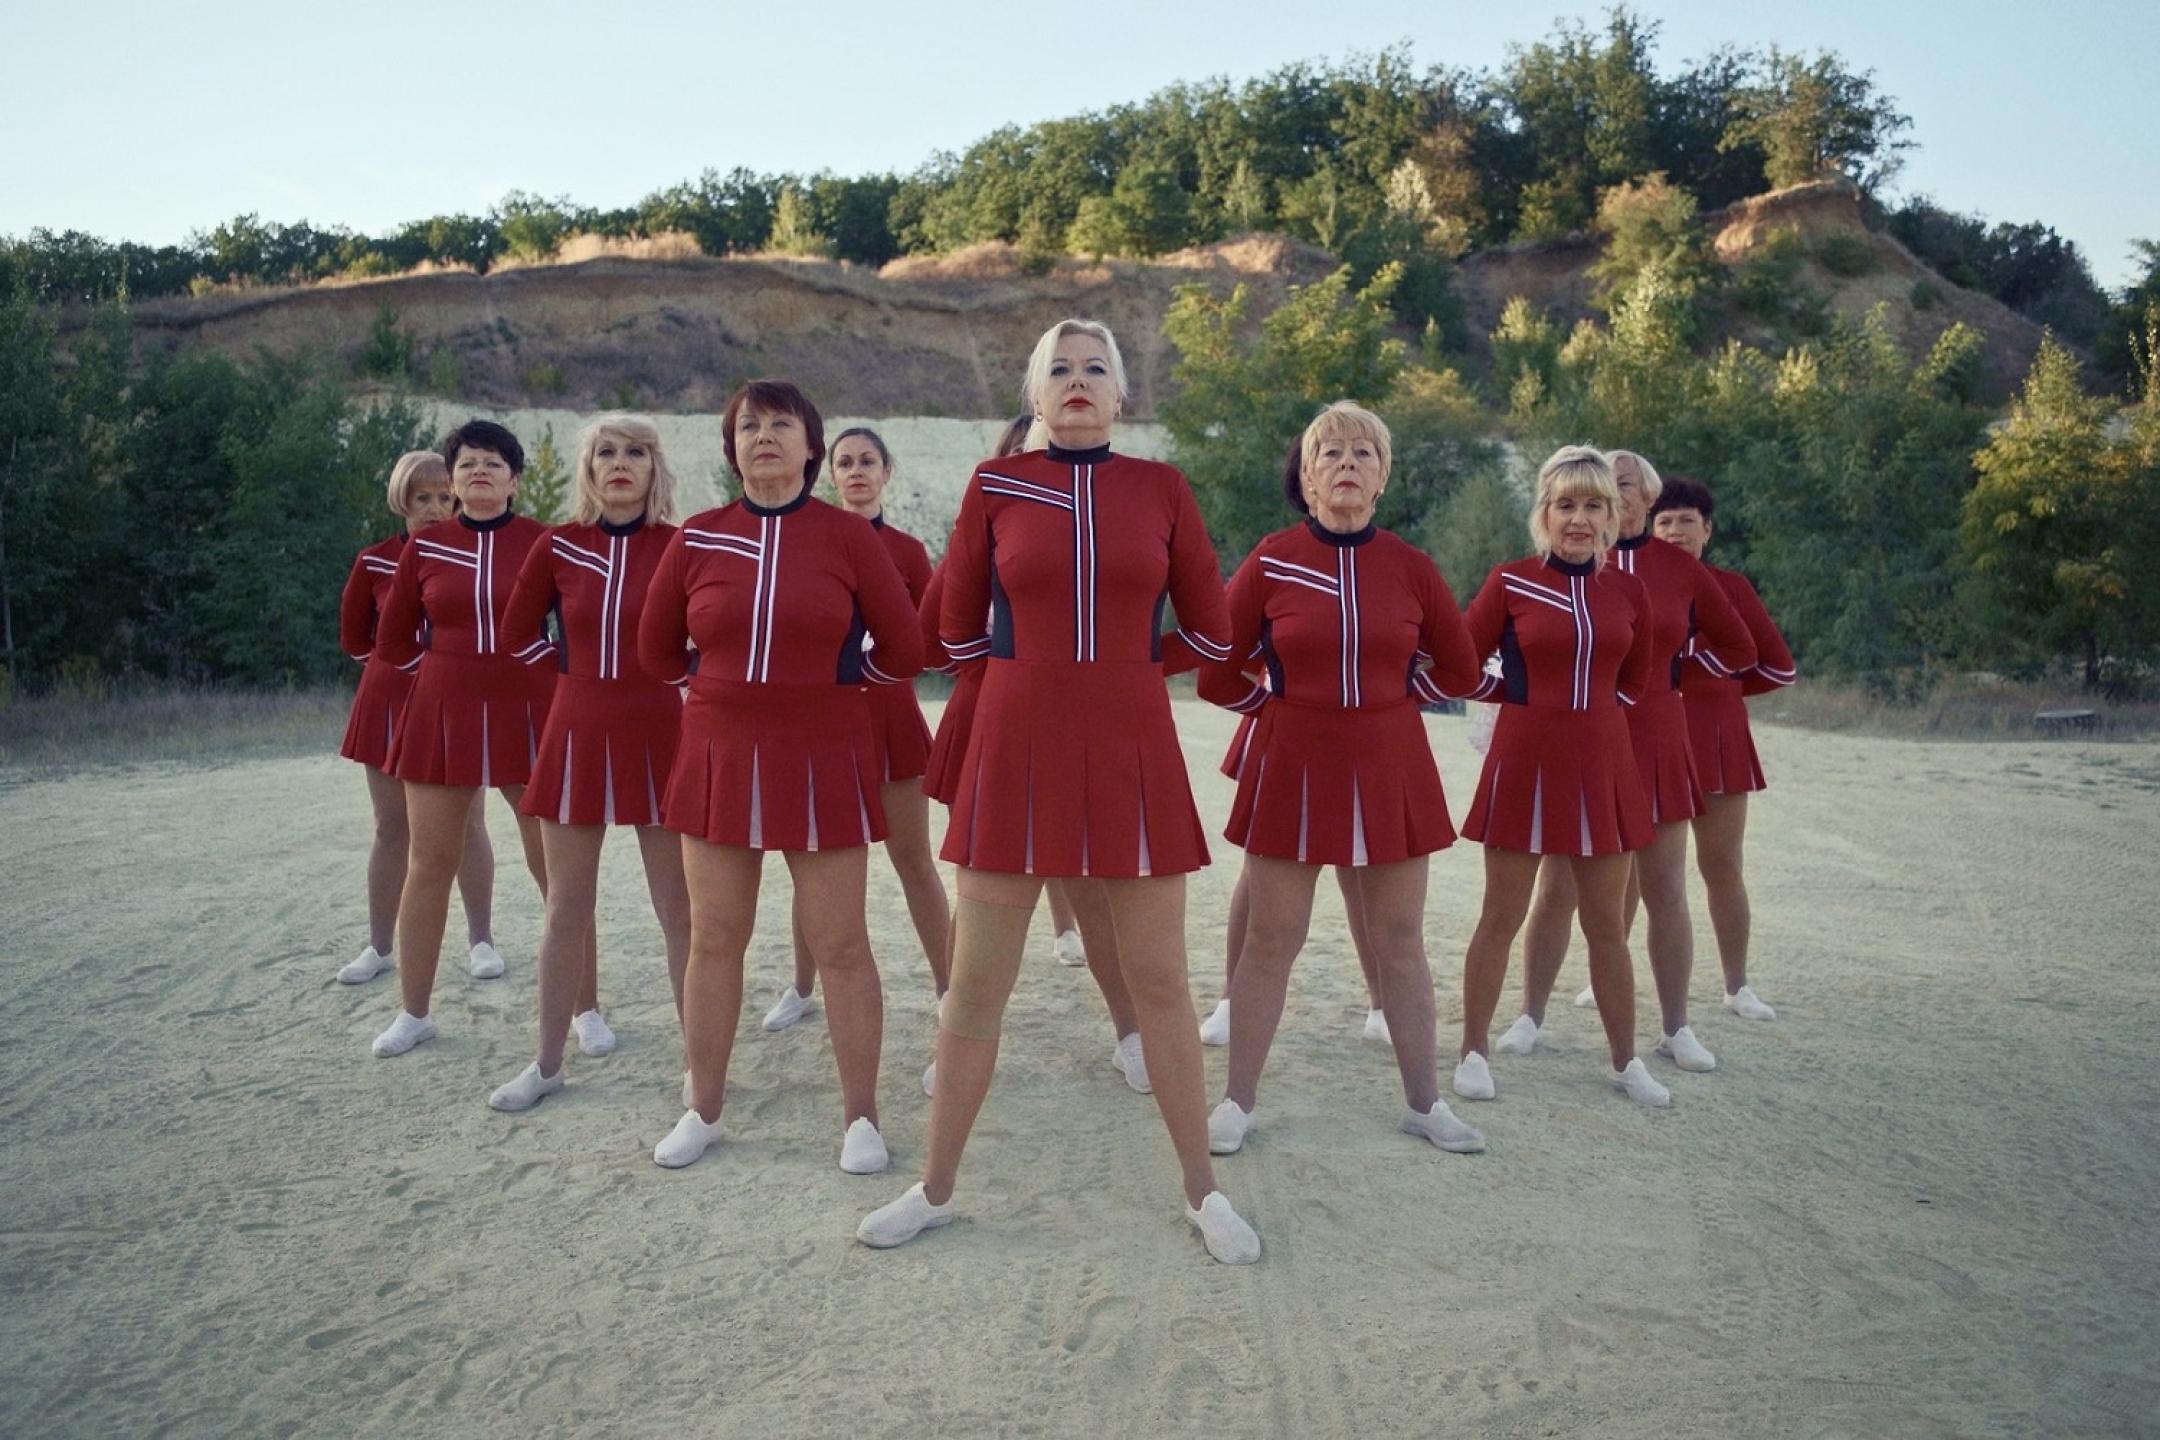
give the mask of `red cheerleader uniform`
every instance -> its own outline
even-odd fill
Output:
[[[660,795],[673,769],[684,707],[678,688],[646,674],[635,653],[638,623],[651,580],[676,526],[647,523],[643,515],[619,527],[606,521],[556,526],[528,552],[503,621],[503,636],[513,651],[529,650],[551,610],[558,620],[560,672],[530,781],[518,807],[524,814],[561,824],[654,826],[661,823]]]
[[[403,531],[358,553],[343,590],[340,605],[340,645],[346,653],[364,666],[339,754],[373,768],[384,769],[413,678],[375,653],[375,635],[407,537]]]
[[[924,776],[933,742],[912,682],[905,684],[871,684],[863,687],[870,709],[878,772],[887,782]],[[889,525],[881,515],[870,521],[903,578],[912,604],[919,612],[934,573],[923,542]]]
[[[1756,663],[1741,675],[1722,674],[1692,649],[1682,661],[1680,687],[1696,769],[1704,791],[1714,794],[1746,793],[1767,788],[1752,734],[1745,697],[1769,692],[1795,682],[1796,666],[1788,647],[1748,579],[1736,571],[1706,565],[1745,624],[1755,645]]]
[[[523,663],[551,653],[550,641],[535,638],[516,652],[506,645],[501,624],[515,580],[529,550],[545,540],[546,526],[508,511],[484,522],[462,514],[420,530],[404,549],[378,629],[377,653],[416,677],[386,768],[403,780],[460,787],[502,787],[527,782],[556,680],[554,668]],[[416,637],[425,621],[425,647]]]
[[[668,545],[651,582],[638,630],[638,656],[649,674],[674,683],[684,677],[686,643],[698,650],[677,758],[663,798],[663,823],[670,829],[713,843],[763,850],[810,851],[856,847],[886,838],[876,757],[862,682],[907,683],[923,663],[919,622],[899,573],[869,522],[839,507],[812,501],[807,484],[794,500],[774,508],[743,499],[691,518]]]
[[[1225,836],[1249,853],[1312,864],[1361,866],[1395,863],[1448,848],[1456,838],[1418,703],[1475,688],[1481,667],[1456,602],[1431,559],[1399,537],[1371,526],[1341,535],[1311,520],[1262,538],[1230,582],[1231,652],[1241,657],[1257,651],[1268,681],[1252,680],[1235,660],[1202,669],[1201,695],[1232,710],[1258,713]]]
[[[1686,709],[1677,690],[1682,651],[1697,653],[1705,667],[1736,674],[1755,663],[1755,647],[1746,625],[1706,566],[1679,548],[1646,532],[1616,543],[1607,559],[1614,568],[1641,580],[1651,600],[1654,642],[1647,689],[1626,714],[1639,772],[1655,824],[1684,821],[1702,813],[1701,786],[1688,733]]]
[[[1621,709],[1638,701],[1648,686],[1655,641],[1650,600],[1640,581],[1616,568],[1533,556],[1495,567],[1466,613],[1473,646],[1478,655],[1500,653],[1501,675],[1483,675],[1462,698],[1502,702],[1476,794],[1461,833],[1488,846],[1540,854],[1600,855],[1642,849],[1655,838],[1647,797],[1635,770],[1634,747]]]
[[[1190,487],[1170,465],[1113,454],[1106,447],[1029,452],[982,463],[970,479],[946,558],[940,636],[955,660],[989,659],[941,854],[972,869],[1051,876],[1137,877],[1191,872],[1209,860],[1163,678],[1161,624],[1165,603],[1174,606],[1182,637],[1210,662],[1228,660],[1227,618],[1219,569]]]
[[[925,669],[953,676],[953,688],[945,704],[925,765],[923,788],[928,797],[950,808],[957,792],[961,767],[988,660],[955,661],[937,637],[943,602],[945,569],[941,564],[933,575],[919,606],[925,647]]]

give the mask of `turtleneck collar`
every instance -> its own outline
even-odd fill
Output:
[[[887,523],[882,510],[877,515],[870,517],[869,522],[874,529],[884,529]]]
[[[597,522],[599,528],[605,533],[611,536],[626,536],[634,534],[641,530],[647,522],[647,513],[642,510],[628,522],[617,524],[608,521],[603,514]]]
[[[1107,443],[1085,449],[1067,449],[1052,442],[1047,449],[1048,457],[1056,462],[1071,464],[1101,464],[1111,459],[1112,449]]]
[[[1592,574],[1597,568],[1595,560],[1580,562],[1570,562],[1563,559],[1556,553],[1546,555],[1545,562],[1548,567],[1572,576],[1586,576]]]
[[[1336,532],[1323,525],[1316,517],[1308,516],[1305,523],[1308,530],[1315,538],[1328,545],[1339,547],[1357,547],[1368,543],[1378,532],[1371,520],[1355,532]]]
[[[742,504],[751,514],[762,517],[773,517],[786,515],[802,508],[811,498],[812,487],[810,481],[805,481],[801,489],[794,498],[776,507],[763,506],[751,499],[745,489],[742,498]]]
[[[1615,542],[1615,548],[1625,551],[1632,551],[1642,548],[1652,537],[1650,530],[1646,527],[1642,532],[1635,536],[1620,539]]]
[[[479,532],[491,532],[501,529],[515,517],[515,511],[507,506],[499,515],[487,520],[475,520],[468,514],[461,511],[456,518],[465,528]]]

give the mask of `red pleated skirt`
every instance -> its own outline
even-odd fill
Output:
[[[662,823],[661,796],[671,775],[677,753],[684,705],[677,688],[644,677],[610,680],[563,675],[558,680],[531,777],[519,806],[523,814],[560,824],[653,826]]]
[[[1208,854],[1160,666],[1151,662],[1026,662],[992,659],[988,666],[963,760],[942,855],[948,861],[983,870],[1051,876],[1132,877],[1187,873],[1208,864]]]
[[[386,769],[394,739],[414,682],[411,676],[389,664],[372,659],[364,665],[339,754],[375,769]]]
[[[1249,712],[1242,716],[1229,746],[1218,768],[1220,773],[1233,780],[1239,779],[1245,761],[1250,752],[1257,722],[1258,712]]]
[[[986,662],[972,662],[961,667],[945,705],[926,761],[922,788],[931,799],[950,807],[958,788],[961,769],[983,683]]]
[[[1655,837],[1646,796],[1637,773],[1628,724],[1617,705],[1587,711],[1508,704],[1501,706],[1472,807],[1461,832],[1463,836],[1491,847],[1541,854],[1602,855],[1642,849]]]
[[[846,849],[884,840],[887,832],[867,702],[858,686],[826,684],[788,685],[738,681],[697,675],[682,713],[682,739],[663,800],[663,822],[669,829],[713,843],[760,850],[807,851]]]
[[[862,687],[868,703],[878,773],[885,782],[914,779],[925,775],[933,741],[912,683],[897,684],[870,684]]]
[[[1685,703],[1676,689],[1650,693],[1626,712],[1637,768],[1654,825],[1690,820],[1703,812],[1702,791],[1691,748]]]
[[[385,769],[406,781],[463,787],[524,785],[530,777],[540,734],[544,729],[558,673],[552,661],[530,666],[504,655],[475,656],[432,651],[424,653]]]
[[[1682,691],[1690,743],[1701,788],[1709,794],[1740,794],[1764,790],[1768,786],[1752,736],[1749,711],[1738,681],[1717,681],[1699,690],[1693,682]]]
[[[1380,709],[1349,709],[1297,704],[1272,698],[1259,713],[1250,748],[1238,773],[1239,786],[1224,837],[1252,854],[1312,864],[1350,866],[1389,864],[1447,849],[1455,840],[1438,771],[1417,705],[1408,700]]]

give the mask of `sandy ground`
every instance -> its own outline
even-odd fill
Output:
[[[609,852],[601,913],[605,995],[624,1047],[607,1060],[572,1059],[572,1089],[518,1119],[489,1112],[483,1096],[529,1057],[537,909],[522,874],[504,866],[498,932],[511,974],[483,984],[447,968],[436,999],[442,1039],[397,1062],[366,1055],[396,1001],[393,981],[347,990],[329,976],[361,943],[365,797],[353,768],[332,758],[76,777],[0,789],[0,933],[13,1022],[0,1053],[0,1434],[1345,1436],[2128,1435],[2160,1432],[2160,988],[2149,908],[2160,881],[2160,746],[1921,745],[1769,730],[1761,738],[1775,787],[1755,810],[1756,979],[1782,1018],[1748,1026],[1714,1008],[1714,965],[1698,965],[1699,1028],[1724,1061],[1714,1076],[1676,1076],[1670,1112],[1639,1111],[1605,1090],[1594,1016],[1561,1009],[1549,1051],[1499,1064],[1500,1101],[1469,1108],[1492,1139],[1484,1157],[1448,1157],[1394,1133],[1400,1099],[1386,1052],[1357,1038],[1363,995],[1329,886],[1262,1092],[1263,1131],[1220,1174],[1268,1246],[1256,1268],[1213,1266],[1181,1218],[1174,1164],[1151,1103],[1123,1089],[1086,973],[1054,964],[1042,929],[1012,1010],[1005,1059],[963,1174],[961,1222],[901,1251],[873,1254],[851,1240],[857,1217],[917,1178],[928,1111],[915,1083],[932,1035],[928,984],[891,874],[874,864],[871,911],[889,982],[885,1110],[896,1170],[869,1180],[837,1171],[838,1098],[822,1021],[774,1039],[753,1026],[783,976],[784,879],[768,884],[724,1147],[685,1173],[654,1168],[648,1149],[675,1119],[680,1062],[663,970],[628,843]],[[1447,1020],[1479,876],[1467,846],[1438,863],[1428,930]],[[1200,996],[1212,1000],[1233,849],[1194,884],[1189,929]],[[1226,716],[1179,706],[1204,810],[1220,821]],[[1452,793],[1465,795],[1473,765],[1459,719],[1430,721]]]

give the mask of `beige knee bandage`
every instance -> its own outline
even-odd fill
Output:
[[[953,946],[948,988],[939,1008],[940,1027],[960,1038],[991,1041],[999,1039],[1002,1016],[1020,969],[1033,909],[990,903],[960,896],[953,915]]]

